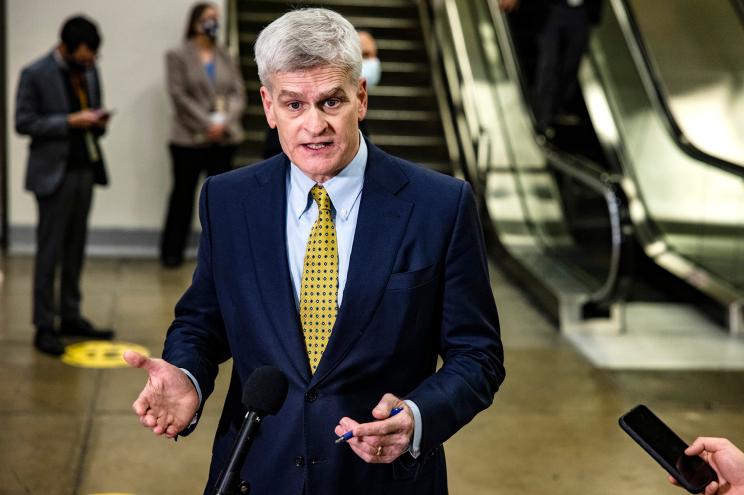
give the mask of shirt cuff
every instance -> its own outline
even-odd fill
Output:
[[[195,388],[198,395],[199,403],[200,408],[202,404],[202,393],[198,383],[194,376],[185,368],[179,368],[190,380]],[[198,411],[192,419],[188,426],[190,427],[197,423],[198,419]]]
[[[408,405],[412,412],[414,417],[414,429],[413,438],[408,450],[411,456],[416,460],[420,454],[420,448],[422,433],[422,419],[420,411],[417,405],[412,400],[405,400],[404,402]]]

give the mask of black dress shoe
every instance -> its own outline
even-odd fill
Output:
[[[114,336],[114,331],[110,329],[96,329],[91,323],[81,317],[80,319],[73,320],[63,319],[60,328],[60,335],[68,337],[84,337],[99,340],[111,340]]]
[[[51,327],[45,327],[38,327],[34,339],[34,345],[36,349],[44,353],[55,356],[59,356],[63,354],[65,350],[65,346],[61,339],[59,334]]]

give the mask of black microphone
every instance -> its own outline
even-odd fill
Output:
[[[259,424],[265,416],[276,414],[284,403],[288,389],[288,382],[286,377],[279,369],[269,366],[265,366],[257,369],[249,376],[244,386],[242,402],[248,410],[233,447],[230,459],[217,484],[215,495],[232,495],[238,493],[240,467],[243,463],[249,447],[250,442]]]

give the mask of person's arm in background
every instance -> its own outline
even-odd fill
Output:
[[[31,136],[36,139],[62,139],[68,137],[70,128],[90,128],[98,122],[98,116],[94,111],[84,110],[68,114],[63,112],[55,113],[44,113],[40,107],[41,98],[39,92],[39,74],[28,69],[22,71],[19,80],[16,97],[15,128],[19,134]]]
[[[718,477],[718,481],[710,483],[705,490],[705,495],[744,495],[744,453],[726,438],[698,437],[684,452],[689,456],[699,456],[713,467]],[[670,476],[670,482],[677,484],[675,480]]]
[[[167,85],[168,91],[175,107],[177,118],[181,123],[195,134],[202,133],[207,133],[211,123],[209,109],[205,108],[198,103],[190,94],[187,87],[187,79],[185,62],[178,51],[169,51],[166,56],[166,69]]]
[[[109,120],[110,120],[111,116],[105,109],[103,101],[103,91],[102,91],[100,75],[98,70],[94,67],[93,72],[94,85],[91,89],[93,93],[91,100],[92,101],[96,102],[96,108],[90,109],[96,112],[98,119],[93,127],[93,132],[98,138],[105,134]]]

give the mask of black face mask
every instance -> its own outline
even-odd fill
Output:
[[[85,72],[88,68],[88,66],[75,60],[70,58],[66,58],[65,61],[68,67],[71,71],[78,72]]]
[[[201,27],[204,34],[213,41],[216,40],[219,32],[219,24],[216,20],[212,19],[206,19],[201,23]]]

